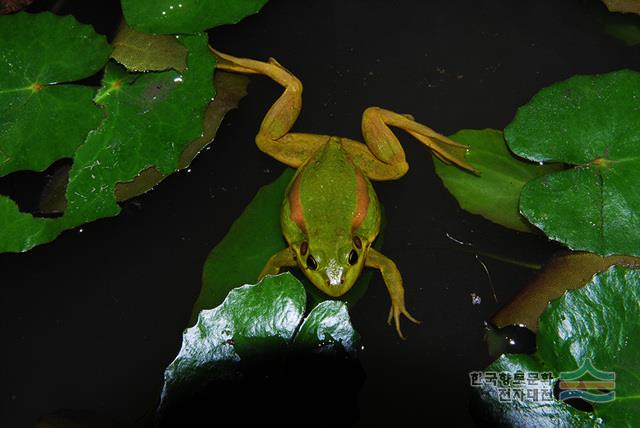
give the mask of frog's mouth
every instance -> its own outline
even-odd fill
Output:
[[[336,288],[344,284],[345,278],[345,269],[341,266],[334,260],[331,260],[325,270],[329,288]]]

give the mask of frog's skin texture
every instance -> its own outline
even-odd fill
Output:
[[[273,58],[266,62],[234,57],[211,49],[218,58],[218,69],[240,73],[266,75],[284,87],[284,92],[268,111],[256,137],[256,143],[262,151],[291,167],[297,168],[297,172],[289,185],[282,205],[281,222],[283,233],[289,246],[271,257],[260,276],[279,273],[284,267],[299,267],[314,285],[331,297],[340,297],[352,287],[364,267],[376,268],[381,272],[391,298],[391,307],[387,323],[394,321],[398,334],[403,337],[400,327],[400,314],[419,324],[405,308],[404,291],[401,276],[394,262],[370,247],[379,232],[381,211],[377,197],[370,180],[392,180],[402,177],[408,170],[404,152],[398,140],[389,127],[394,126],[406,131],[430,149],[441,159],[475,172],[469,164],[446,151],[440,144],[466,148],[417,122],[409,115],[403,115],[376,107],[366,108],[362,118],[362,128],[365,144],[349,139],[323,135],[294,133],[290,131],[300,112],[302,101],[302,83]]]

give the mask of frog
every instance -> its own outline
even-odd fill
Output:
[[[209,47],[217,59],[216,68],[227,72],[267,76],[285,89],[265,115],[255,138],[256,145],[263,152],[288,166],[297,169],[286,189],[281,207],[280,224],[287,247],[270,257],[259,276],[275,275],[286,269],[298,267],[313,285],[331,298],[339,298],[349,291],[365,267],[380,271],[391,301],[387,322],[394,325],[399,338],[405,338],[401,328],[401,315],[416,324],[420,323],[406,308],[402,276],[395,263],[371,246],[380,232],[381,207],[371,181],[397,180],[406,174],[409,168],[404,151],[392,127],[404,130],[444,162],[478,173],[465,159],[450,152],[447,148],[452,147],[466,150],[467,146],[454,141],[415,120],[413,116],[374,106],[366,108],[362,116],[361,126],[364,143],[349,138],[327,135],[293,132],[292,128],[301,111],[303,86],[300,80],[273,58],[263,61],[232,56]]]

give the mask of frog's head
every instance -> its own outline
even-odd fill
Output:
[[[297,259],[298,264],[308,279],[319,289],[330,296],[335,297],[341,296],[351,289],[363,268],[369,243],[359,236],[339,238],[328,244],[321,245],[317,240],[304,240],[293,246]]]

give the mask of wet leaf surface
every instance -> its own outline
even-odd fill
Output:
[[[19,170],[29,170],[42,171],[59,158],[72,156],[75,151],[84,141],[89,131],[98,126],[104,115],[100,108],[92,102],[96,88],[85,86],[64,84],[93,75],[105,65],[111,51],[105,37],[94,32],[92,26],[81,24],[71,16],[61,17],[49,13],[31,14],[23,12],[7,16],[0,16],[0,177]]]
[[[614,264],[636,267],[640,267],[640,258],[625,256],[609,256],[605,257],[590,253],[582,252],[565,252],[554,256],[516,296],[505,306],[493,316],[492,321],[497,327],[505,327],[511,325],[523,325],[535,332],[538,328],[538,320],[550,301],[560,297],[568,290],[580,288],[597,273],[606,270]]]
[[[461,149],[451,150],[464,157],[481,172],[480,176],[470,173],[452,165],[447,165],[433,156],[435,170],[449,192],[453,195],[464,210],[480,215],[493,222],[515,230],[526,232],[538,232],[521,214],[518,208],[520,193],[525,183],[532,179],[559,169],[560,165],[547,165],[541,166],[516,157],[508,150],[501,131],[490,129],[483,130],[462,130],[449,137],[454,140],[469,146],[468,152]]]
[[[529,103],[518,110],[515,118],[505,130],[505,137],[511,149],[518,155],[537,162],[562,162],[574,166],[569,169],[543,176],[527,183],[521,193],[520,212],[532,223],[544,231],[546,235],[576,250],[585,250],[604,255],[619,254],[640,256],[640,197],[635,190],[640,182],[640,74],[629,69],[596,76],[576,76],[541,90]]]
[[[120,26],[112,43],[114,47],[111,57],[131,71],[160,71],[171,69],[182,71],[186,68],[187,49],[177,41],[175,37],[168,35],[158,35],[145,33],[134,30],[123,21]]]
[[[536,401],[525,393],[523,397],[506,402],[500,400],[500,388],[485,380],[480,388],[475,388],[476,399],[486,405],[484,417],[504,425],[549,426],[599,426],[633,426],[640,417],[640,383],[638,375],[640,371],[640,355],[637,351],[640,340],[640,325],[637,321],[640,316],[640,270],[613,265],[609,270],[599,273],[582,288],[569,291],[561,297],[551,302],[540,318],[536,355],[516,355],[502,356],[488,367],[486,371],[527,372],[552,372],[555,381],[559,378],[561,372],[573,372],[590,361],[597,370],[615,373],[615,392],[615,400],[608,402],[592,402],[593,412],[579,411],[557,399]],[[595,372],[589,371],[596,379],[600,379]],[[603,395],[605,391],[591,391]],[[578,379],[589,380],[584,376]]]
[[[290,272],[274,276],[267,276],[255,285],[246,285],[233,289],[218,308],[200,311],[196,325],[186,330],[183,335],[183,343],[179,354],[166,370],[161,406],[186,394],[194,394],[206,384],[216,380],[225,380],[242,377],[241,362],[256,356],[267,359],[271,356],[278,355],[289,348],[305,352],[322,352],[333,349],[337,346],[344,352],[354,354],[358,336],[351,325],[345,304],[337,301],[325,302],[315,307],[303,322],[303,316],[306,304],[306,293],[301,283]]]
[[[204,116],[204,132],[202,136],[188,145],[181,155],[178,164],[179,170],[188,167],[197,154],[205,147],[213,141],[221,123],[227,112],[237,107],[239,102],[245,95],[249,79],[241,75],[217,71],[214,76],[214,86],[216,90],[216,95],[214,99],[208,106]],[[49,182],[43,191],[39,206],[40,212],[45,214],[62,213],[66,207],[66,188],[70,166],[64,166],[53,174]],[[155,167],[151,166],[143,171],[131,181],[117,183],[115,193],[117,201],[125,201],[149,191],[167,177],[158,171]]]
[[[133,0],[122,0],[121,4],[125,18],[131,27],[147,33],[164,34],[191,33],[208,29],[221,25],[236,23],[246,16],[258,12],[268,0]]]
[[[0,198],[0,219],[12,226],[0,229],[0,251],[26,251],[35,245],[51,241],[63,230],[103,217],[115,215],[120,211],[115,198],[116,183],[132,181],[141,172],[152,166],[164,176],[178,170],[181,155],[188,145],[203,134],[203,114],[214,94],[212,82],[214,60],[209,53],[206,34],[179,37],[179,41],[189,50],[189,68],[183,72],[171,71],[143,74],[128,73],[123,67],[110,63],[106,68],[102,86],[93,102],[103,106],[106,117],[73,154],[73,165],[69,173],[66,195],[67,204],[64,216],[56,219],[35,218],[29,214],[19,212],[14,202],[5,197]]]

